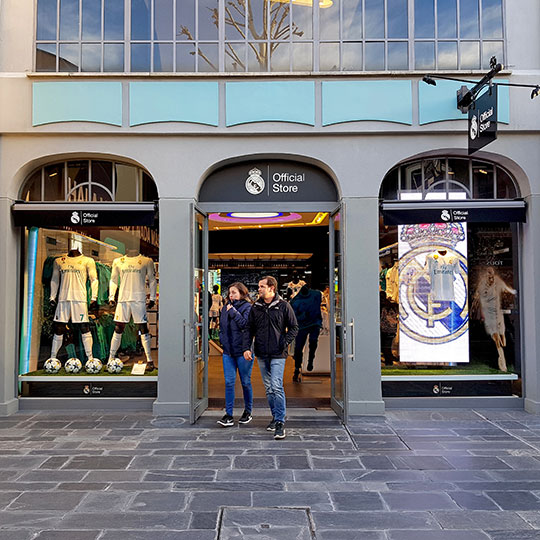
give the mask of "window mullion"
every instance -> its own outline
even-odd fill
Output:
[[[362,71],[365,71],[366,59],[366,31],[365,16],[366,12],[365,7],[365,0],[362,0]],[[340,16],[340,40],[342,44],[342,38],[341,34],[343,25],[342,11],[341,9]],[[342,5],[343,1],[339,3]],[[340,64],[340,70],[341,68],[341,62]]]
[[[312,55],[313,65],[312,67],[315,72],[320,72],[320,9],[320,4],[321,3],[317,2],[316,9],[314,6],[313,13],[312,21],[313,27],[313,46]]]
[[[480,63],[480,69],[483,69],[483,64],[484,66],[483,59],[483,31],[482,14],[482,10],[483,6],[481,0],[476,0],[478,1],[479,19],[478,24],[479,22],[479,37],[480,41],[479,45]]]
[[[218,61],[219,71],[224,73],[225,69],[225,7],[224,0],[218,0],[218,36],[219,40],[218,49],[219,58]],[[198,24],[199,20],[199,8],[198,4],[199,0],[197,0],[197,11],[196,15],[197,19],[197,28],[199,28]],[[197,36],[197,49],[198,47],[198,34]]]
[[[79,40],[78,46],[79,60],[78,71],[82,73],[82,0],[79,0],[79,6],[78,29],[78,42]]]
[[[154,71],[154,35],[155,13],[155,0],[151,0],[150,7],[150,72],[153,73]]]
[[[173,48],[173,67],[172,71],[177,73],[177,63],[176,59],[177,51],[177,33],[176,29],[177,21],[177,0],[173,0],[173,34],[172,38],[173,42],[172,46]]]
[[[457,63],[458,71],[461,67],[461,37],[460,10],[460,6],[461,0],[457,0],[456,3],[457,11],[456,15],[457,23]]]
[[[101,14],[101,25],[100,30],[101,30],[100,34],[101,40],[101,50],[100,67],[100,71],[104,73],[104,57],[105,53],[104,44],[105,36],[104,32],[105,16],[105,10],[104,8],[105,4],[105,0],[101,0],[100,8]]]
[[[131,0],[124,0],[124,12],[125,16],[124,29],[124,70],[127,72],[131,72],[131,6]]]
[[[384,0],[384,4],[383,6],[384,12],[383,17],[384,15],[384,70],[388,70],[388,9],[387,4],[388,0]]]
[[[415,57],[414,50],[415,38],[414,31],[415,33],[414,24],[414,17],[415,11],[414,0],[408,0],[408,37],[409,49],[408,53],[409,61],[409,69],[414,71],[415,67]]]

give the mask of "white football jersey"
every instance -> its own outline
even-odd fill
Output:
[[[58,292],[57,302],[70,301],[87,302],[87,292],[86,283],[89,278],[91,285],[91,300],[95,301],[97,297],[99,284],[97,274],[95,262],[92,258],[82,255],[75,257],[69,257],[67,255],[56,258],[53,265],[53,271],[51,281],[51,290],[50,299],[55,300]]]
[[[152,259],[141,255],[133,257],[124,256],[116,259],[113,262],[109,290],[109,299],[113,300],[119,283],[119,291],[118,302],[140,302],[146,300],[146,279],[147,277],[150,290],[150,300],[156,301],[157,285],[154,266]]]
[[[431,291],[433,300],[448,301],[453,301],[455,297],[454,294],[454,276],[460,273],[460,264],[458,258],[454,255],[448,253],[444,255],[435,252],[427,255],[426,260],[427,269],[430,277]]]

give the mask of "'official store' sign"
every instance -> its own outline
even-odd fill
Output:
[[[497,138],[497,85],[487,91],[474,102],[474,107],[469,110],[469,142],[468,146],[469,154],[471,154],[482,148]]]
[[[266,187],[273,193],[298,193],[299,189],[299,184],[306,182],[305,173],[274,172],[271,176],[271,181],[268,187],[262,175],[262,171],[256,168],[249,170],[249,175],[245,184],[246,190],[252,195],[259,195],[264,192]]]

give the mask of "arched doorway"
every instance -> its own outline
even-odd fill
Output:
[[[526,204],[520,197],[519,187],[509,171],[495,163],[472,158],[435,155],[403,162],[389,171],[382,184],[380,193],[381,207],[379,240],[381,323],[381,355],[383,396],[387,406],[406,404],[410,398],[474,398],[479,396],[505,399],[518,404],[522,395],[521,318],[519,297],[520,223],[525,220]]]
[[[197,205],[194,209],[193,270],[194,319],[192,323],[193,346],[192,355],[192,422],[209,406],[223,406],[223,377],[216,319],[208,320],[212,305],[211,293],[222,295],[233,281],[244,281],[255,299],[258,280],[266,274],[277,278],[280,293],[295,306],[291,283],[304,284],[309,292],[321,291],[322,305],[320,331],[316,337],[310,337],[313,346],[291,348],[284,379],[289,405],[303,406],[330,405],[342,419],[346,416],[345,375],[343,356],[344,333],[343,328],[342,268],[342,217],[336,183],[320,166],[290,159],[246,159],[239,162],[218,166],[201,184]],[[255,404],[261,405],[266,402],[262,385],[255,382],[261,377],[254,371]]]
[[[21,228],[22,250],[24,254],[19,365],[19,392],[21,407],[35,407],[38,400],[48,408],[57,399],[71,398],[81,404],[91,398],[129,398],[136,407],[147,401],[149,407],[157,393],[159,323],[158,319],[159,247],[159,230],[157,216],[157,188],[151,176],[142,168],[127,162],[81,158],[50,162],[34,170],[24,181],[18,201],[12,207],[14,223]],[[144,377],[134,376],[138,369]]]

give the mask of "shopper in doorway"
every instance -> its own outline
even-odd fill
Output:
[[[285,439],[285,431],[284,427],[286,411],[286,400],[283,385],[283,377],[288,346],[294,339],[298,332],[298,324],[292,307],[277,294],[277,280],[269,275],[259,281],[258,286],[259,298],[254,304],[249,315],[248,330],[245,335],[244,350],[244,358],[248,361],[253,360],[251,346],[254,339],[254,350],[257,357],[268,402],[272,415],[272,420],[267,427],[267,431],[274,431],[274,439]]]
[[[214,338],[218,336],[219,319],[220,311],[223,306],[223,299],[219,291],[219,285],[214,285],[213,289],[213,293],[210,298],[211,302],[209,310],[209,319],[210,337]]]
[[[252,419],[253,395],[251,381],[251,376],[253,361],[244,357],[244,343],[247,330],[248,320],[251,309],[251,302],[247,288],[242,282],[236,282],[229,286],[226,303],[221,310],[219,332],[220,341],[223,349],[223,366],[225,385],[226,414],[217,422],[222,426],[229,427],[234,425],[233,412],[237,371],[242,385],[244,400],[244,411],[238,422],[242,424],[248,424]]]

